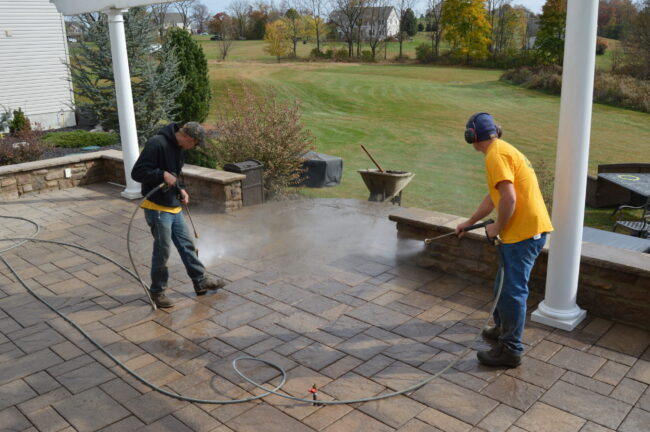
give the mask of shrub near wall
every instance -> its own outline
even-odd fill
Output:
[[[244,84],[241,93],[228,89],[224,103],[226,107],[220,115],[214,129],[218,135],[218,142],[214,142],[211,147],[218,160],[224,163],[232,163],[252,159],[260,161],[264,166],[264,187],[266,192],[272,195],[284,193],[287,187],[293,185],[299,180],[303,161],[301,156],[310,150],[313,139],[311,132],[303,127],[298,102],[286,102],[281,100],[271,91],[257,93]]]
[[[595,75],[594,86],[594,102],[602,103],[643,112],[650,112],[650,81],[641,80],[628,76],[597,70]],[[500,79],[529,88],[542,90],[556,94],[561,94],[562,74],[562,67],[555,65],[550,66],[526,67],[510,70],[503,74]]]
[[[46,147],[41,138],[41,133],[37,131],[24,131],[15,136],[8,136],[0,139],[0,166],[10,165],[38,160],[42,154]]]

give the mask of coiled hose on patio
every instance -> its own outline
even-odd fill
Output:
[[[134,271],[130,270],[109,257],[85,247],[70,243],[51,240],[43,240],[35,238],[40,231],[39,224],[29,219],[21,217],[0,215],[0,218],[20,220],[32,224],[35,228],[35,232],[29,237],[5,238],[1,241],[13,241],[18,242],[4,249],[0,249],[0,258],[14,276],[29,293],[72,326],[83,336],[127,373],[143,384],[155,391],[170,397],[181,400],[205,404],[234,404],[248,402],[261,399],[272,394],[284,398],[299,402],[322,405],[333,405],[357,403],[380,400],[412,392],[427,384],[453,367],[471,351],[481,334],[480,330],[469,345],[456,358],[451,361],[442,369],[417,383],[402,390],[364,398],[341,400],[317,400],[297,397],[279,392],[287,380],[287,373],[280,365],[266,360],[248,356],[242,356],[235,358],[232,362],[232,366],[235,371],[242,379],[265,392],[257,396],[247,398],[223,400],[202,399],[181,395],[159,387],[137,374],[107,350],[77,324],[31,289],[2,255],[6,252],[22,245],[27,242],[33,242],[51,244],[79,249],[103,258],[114,264],[137,280],[143,287],[154,311],[155,305],[150,297],[147,285],[140,276],[132,256],[130,244],[130,234],[133,221],[143,201],[165,185],[163,183],[155,188],[139,202],[129,221],[127,233],[127,246],[129,258]],[[246,360],[263,363],[277,370],[282,376],[281,382],[275,388],[270,389],[246,376],[238,367],[238,362]],[[499,264],[499,285],[492,305],[483,327],[487,326],[494,312],[503,288],[504,270],[499,258],[501,254],[497,253]]]

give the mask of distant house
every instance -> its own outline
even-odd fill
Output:
[[[165,16],[163,27],[166,29],[168,29],[176,27],[180,28],[184,28],[183,20],[183,16],[181,13],[167,12]],[[187,22],[187,30],[193,33],[195,33],[194,25],[188,17]]]
[[[66,33],[67,38],[68,42],[77,42],[82,40],[84,32],[81,23],[74,21],[65,21]]]
[[[361,13],[360,18],[361,25],[360,28],[362,37],[374,36],[382,39],[395,36],[399,33],[399,18],[394,7],[365,7]],[[344,14],[339,11],[334,11],[330,17],[333,22],[337,24],[337,32],[341,37],[344,33],[342,26],[346,25],[346,18]]]
[[[74,97],[68,69],[66,65],[68,58],[66,35],[63,17],[49,0],[1,0],[0,8],[0,110],[16,110],[21,107],[33,125],[38,124],[44,129],[51,129],[75,125]]]
[[[536,36],[539,30],[539,18],[534,16],[530,16],[527,22],[525,46],[523,47],[526,49],[533,49],[535,45],[536,40]]]

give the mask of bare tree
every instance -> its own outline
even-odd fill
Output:
[[[625,56],[624,58],[625,64],[621,65],[627,73],[641,80],[650,80],[650,0],[645,0],[638,5],[640,9],[632,22],[632,27],[623,40],[623,44]]]
[[[228,9],[231,13],[231,17],[235,20],[237,31],[237,37],[241,37],[245,34],[247,19],[247,15],[251,6],[247,0],[234,0],[229,4]]]
[[[210,32],[214,34],[217,38],[217,46],[220,59],[225,60],[231,49],[233,44],[233,40],[236,36],[238,31],[237,28],[236,20],[223,12],[219,12],[210,21],[208,25]]]
[[[333,11],[330,17],[331,21],[337,26],[337,30],[348,44],[348,55],[352,58],[354,42],[358,40],[360,31],[361,21],[362,15],[368,0],[332,0],[332,7]]]
[[[175,8],[177,12],[181,15],[183,26],[184,29],[188,29],[190,25],[190,11],[196,0],[184,0],[182,1],[178,1],[174,3]]]
[[[233,44],[233,31],[231,34],[221,38],[218,42],[218,50],[219,56],[221,60],[225,61],[228,54],[229,54]]]
[[[441,25],[441,22],[443,6],[445,0],[428,0],[426,17],[428,25],[429,36],[432,42],[432,46],[435,56],[439,57],[439,48],[443,33],[443,29]]]
[[[514,47],[515,39],[520,28],[525,24],[522,18],[525,14],[522,10],[514,8],[510,5],[511,0],[504,0],[503,4],[497,9],[494,12],[495,17],[492,32],[492,49],[493,59],[496,60],[499,55],[502,55],[510,49]]]
[[[156,26],[158,30],[160,42],[162,43],[164,39],[165,31],[166,30],[165,25],[166,17],[170,7],[170,3],[163,3],[161,4],[152,5],[150,11],[152,19]]]
[[[317,51],[321,53],[321,41],[325,36],[327,32],[327,26],[326,19],[327,13],[326,9],[327,5],[326,0],[301,0],[302,8],[314,18],[314,26],[316,37]]]
[[[501,7],[505,0],[485,0],[485,7],[487,11],[488,19],[490,23],[491,29],[491,36],[490,51],[493,52],[494,38],[495,29],[496,11]]]
[[[198,33],[202,33],[207,31],[207,26],[210,19],[210,14],[209,10],[207,6],[201,3],[195,3],[192,7],[191,20],[196,24]]]
[[[416,0],[395,0],[395,7],[399,20],[399,30],[398,34],[399,48],[399,58],[401,59],[403,56],[403,42],[406,36],[405,21],[406,14],[408,9],[413,9]]]

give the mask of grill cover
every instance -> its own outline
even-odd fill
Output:
[[[317,188],[334,186],[340,184],[342,176],[343,167],[343,163],[342,159],[338,157],[311,151],[302,156],[304,160],[303,167],[303,171],[300,184],[304,186]]]

